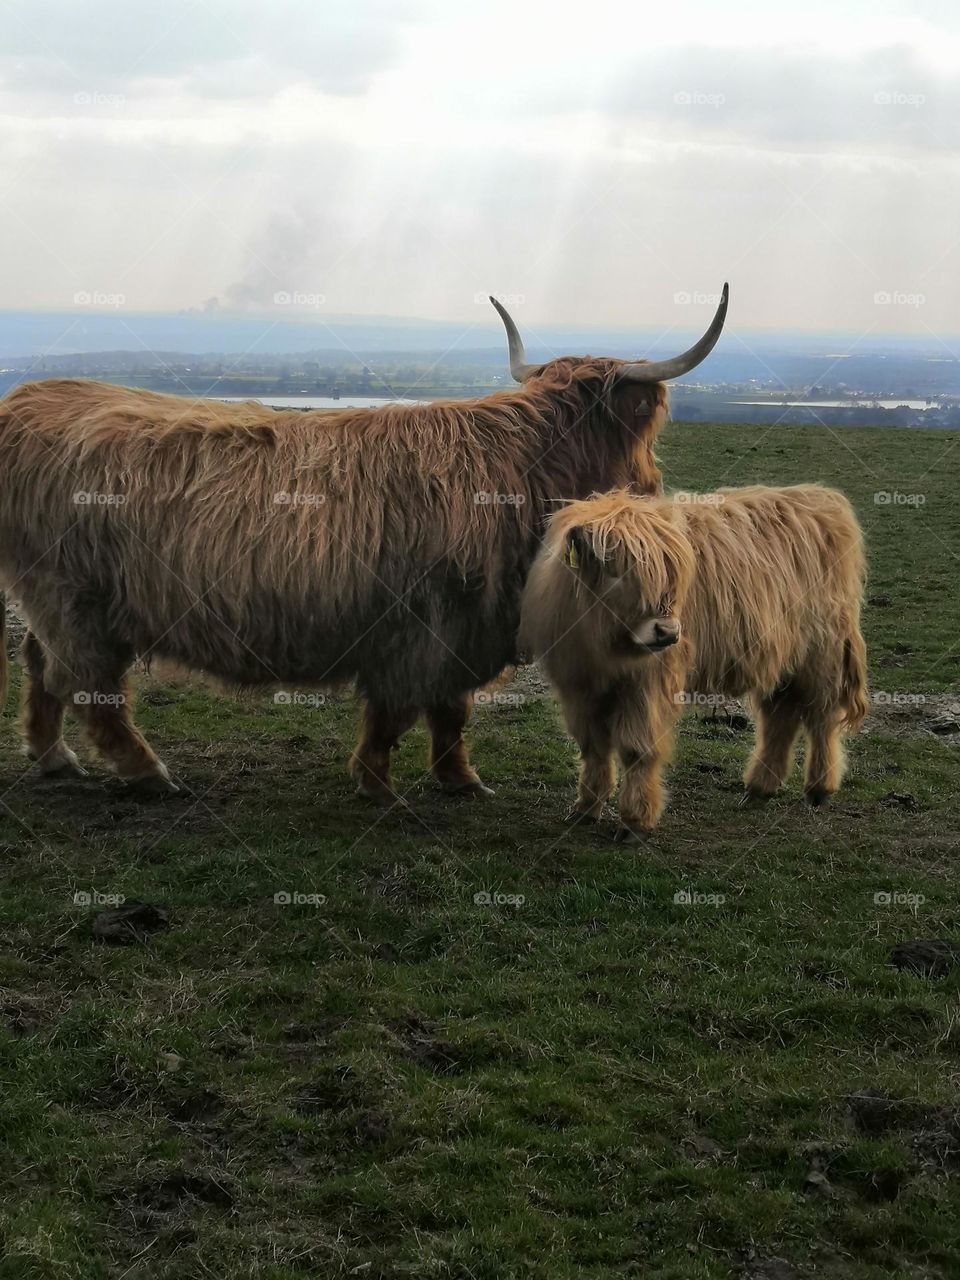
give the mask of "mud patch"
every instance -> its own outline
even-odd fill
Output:
[[[780,1257],[763,1257],[751,1249],[741,1252],[738,1258],[734,1260],[734,1268],[741,1280],[800,1280],[803,1273]]]
[[[462,1049],[451,1042],[437,1036],[435,1025],[415,1014],[391,1026],[401,1044],[405,1054],[411,1061],[436,1075],[452,1075],[464,1069]]]
[[[93,921],[91,931],[93,939],[98,942],[113,945],[131,945],[145,942],[152,934],[169,928],[169,910],[165,907],[134,900],[117,907],[98,912]]]
[[[322,1112],[339,1112],[360,1107],[366,1100],[366,1092],[353,1069],[347,1065],[328,1069],[300,1090],[293,1101],[297,1110],[307,1114]]]
[[[151,1211],[169,1214],[207,1205],[222,1209],[230,1209],[235,1201],[231,1182],[222,1175],[174,1170],[155,1179],[144,1181],[127,1194],[134,1205]]]
[[[166,1104],[167,1114],[174,1122],[192,1125],[206,1123],[220,1115],[226,1105],[224,1099],[213,1090],[203,1089],[195,1092],[188,1092],[173,1096]]]
[[[906,971],[933,978],[942,978],[960,965],[960,944],[948,939],[921,939],[919,940],[907,940],[896,945],[890,952],[890,962],[902,971]]]
[[[0,1020],[13,1035],[19,1037],[28,1037],[38,1034],[47,1022],[47,1017],[39,1006],[25,999],[17,997],[5,999],[0,1005]]]

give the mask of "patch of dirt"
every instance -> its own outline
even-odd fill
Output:
[[[741,1280],[801,1280],[803,1273],[780,1257],[766,1257],[759,1255],[752,1249],[741,1251],[738,1259],[734,1260],[734,1266]]]
[[[349,1065],[329,1069],[308,1084],[299,1092],[294,1100],[295,1107],[305,1113],[341,1111],[358,1107],[365,1101],[365,1091],[359,1078]]]
[[[47,1016],[38,1005],[23,997],[4,998],[0,1006],[0,1018],[11,1033],[19,1037],[27,1037],[35,1035],[44,1027],[48,1020]]]
[[[196,1124],[208,1122],[218,1116],[226,1105],[224,1100],[217,1092],[207,1089],[201,1089],[200,1091],[184,1093],[172,1097],[166,1104],[167,1113],[171,1119],[179,1123]]]
[[[699,1134],[693,1134],[681,1140],[681,1151],[685,1158],[689,1159],[696,1163],[721,1163],[727,1154],[720,1145],[705,1135]]]
[[[219,1175],[186,1171],[181,1169],[141,1183],[127,1194],[137,1204],[147,1209],[168,1213],[200,1205],[210,1205],[224,1210],[233,1206],[234,1194],[229,1180]]]
[[[169,912],[166,907],[135,901],[130,901],[120,906],[98,912],[92,923],[92,935],[95,941],[115,945],[129,945],[145,942],[150,935],[169,928]]]
[[[389,1139],[391,1132],[391,1125],[388,1117],[382,1112],[375,1110],[367,1110],[359,1112],[355,1118],[351,1127],[352,1136],[359,1147],[368,1150],[372,1150],[385,1144]]]
[[[960,1109],[895,1098],[881,1092],[869,1090],[850,1095],[847,1100],[848,1119],[857,1132],[872,1137],[894,1134],[902,1136],[905,1141],[905,1155],[917,1170],[954,1176],[960,1173]],[[871,1190],[879,1200],[893,1198],[896,1190],[889,1170],[876,1172]]]
[[[416,1014],[390,1026],[400,1041],[405,1053],[412,1061],[437,1075],[453,1074],[463,1069],[463,1053],[459,1047],[437,1036],[435,1026]]]
[[[920,939],[918,940],[907,940],[898,944],[891,950],[890,960],[898,969],[912,972],[925,976],[937,978],[944,976],[960,964],[960,944],[949,939]]]

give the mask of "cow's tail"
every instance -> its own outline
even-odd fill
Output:
[[[6,640],[6,598],[4,593],[0,591],[0,712],[5,708],[8,683],[8,662]]]
[[[870,705],[867,687],[866,649],[859,626],[853,623],[844,639],[841,672],[840,698],[846,729],[856,731],[868,714]]]

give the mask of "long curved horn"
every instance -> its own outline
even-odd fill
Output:
[[[510,367],[511,374],[517,383],[522,383],[540,366],[527,363],[523,343],[518,330],[507,310],[491,295],[490,300],[500,316],[506,330],[508,340]]]
[[[729,287],[725,282],[719,305],[709,328],[698,342],[681,355],[667,360],[651,362],[633,362],[623,365],[618,372],[618,378],[628,381],[642,383],[658,382],[676,378],[690,371],[704,360],[714,347],[722,331],[728,305]]]

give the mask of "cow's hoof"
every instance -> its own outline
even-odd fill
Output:
[[[599,818],[589,813],[574,808],[568,813],[564,819],[564,823],[571,826],[582,825],[595,825],[599,822]]]
[[[613,838],[615,843],[620,845],[635,844],[641,843],[651,834],[650,830],[638,830],[621,824],[617,829]]]
[[[136,777],[122,779],[130,791],[138,796],[147,797],[163,796],[177,793],[181,790],[172,780],[164,768],[163,772],[153,772]]]
[[[384,808],[397,807],[409,810],[410,805],[403,797],[386,787],[382,786],[376,786],[362,782],[359,782],[356,793],[359,797],[377,804]]]
[[[748,808],[759,807],[767,803],[774,797],[775,793],[769,792],[765,792],[748,787],[744,791],[738,803],[740,808]]]
[[[22,750],[27,759],[39,763],[41,777],[57,780],[86,777],[88,772],[80,765],[78,756],[62,743],[47,752],[41,757],[27,745]]]
[[[811,807],[820,808],[826,807],[829,803],[833,793],[818,789],[814,789],[806,792],[806,798]]]
[[[59,781],[89,777],[88,771],[80,765],[77,760],[63,762],[51,767],[41,767],[40,777],[46,780]]]
[[[489,798],[495,795],[494,789],[486,786],[479,778],[473,781],[463,782],[449,782],[441,783],[441,789],[446,795],[478,798]]]

